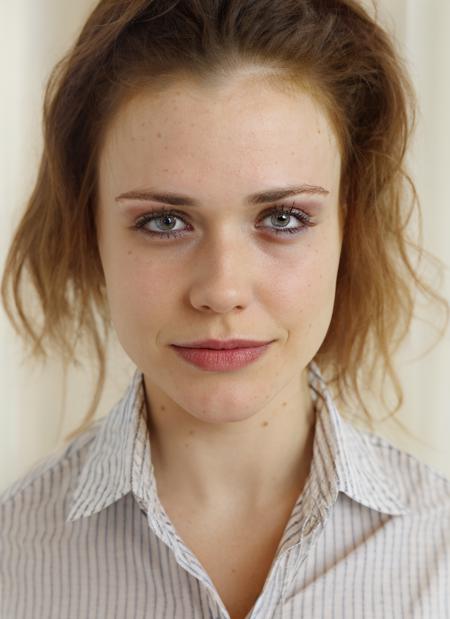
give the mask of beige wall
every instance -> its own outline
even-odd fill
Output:
[[[24,201],[32,186],[40,151],[40,119],[43,88],[51,68],[73,38],[93,2],[86,0],[16,0],[10,3],[3,2],[0,12],[2,24],[6,24],[0,57],[3,81],[0,123],[2,142],[0,146],[2,203],[0,233],[0,265],[4,262],[5,253]],[[450,128],[450,4],[445,0],[385,0],[379,4],[381,14],[397,38],[411,69],[419,94],[421,109],[420,124],[411,161],[423,205],[425,245],[450,266],[450,188],[446,181],[450,162],[449,144]],[[64,373],[57,358],[40,367],[27,365],[23,359],[23,349],[0,311],[0,377],[3,399],[0,415],[0,490],[20,475],[34,462],[58,445],[61,434],[77,425],[90,398],[94,375],[92,368],[71,371],[64,390]],[[410,429],[432,445],[426,448],[397,431],[390,422],[379,428],[379,432],[450,476],[450,455],[446,440],[450,433],[450,335],[424,359],[414,362],[406,361],[420,353],[431,332],[416,322],[399,361],[406,390],[406,401],[399,417]],[[110,370],[108,384],[97,415],[103,416],[120,396],[134,368],[116,342],[110,350]],[[450,299],[449,275],[441,290]]]

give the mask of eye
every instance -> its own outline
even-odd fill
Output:
[[[137,219],[133,227],[146,233],[153,236],[172,238],[181,236],[185,236],[185,230],[174,230],[173,227],[176,219],[179,219],[185,223],[183,216],[176,211],[164,209],[154,210]],[[159,231],[151,230],[145,227],[150,223],[155,223]]]
[[[260,220],[270,219],[271,223],[276,227],[268,229],[278,235],[281,234],[297,234],[303,231],[305,228],[314,226],[315,224],[309,215],[303,211],[294,207],[294,205],[288,208],[286,208],[282,205],[268,209],[268,210],[263,213]],[[288,227],[293,218],[299,223],[302,224],[292,227]]]
[[[316,225],[308,214],[303,211],[292,206],[287,209],[284,205],[268,208],[258,217],[258,222],[262,221],[269,220],[272,225],[266,226],[258,226],[276,235],[299,234],[306,228]],[[186,236],[188,233],[185,228],[176,229],[177,219],[191,227],[184,218],[184,214],[174,210],[170,210],[163,208],[147,213],[139,218],[132,227],[135,229],[140,230],[146,234],[160,238],[177,238]],[[158,230],[152,230],[147,227],[147,224],[154,224]],[[294,227],[290,226],[291,222],[299,224]]]

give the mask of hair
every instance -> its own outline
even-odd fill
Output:
[[[249,67],[262,67],[277,83],[308,88],[321,103],[338,135],[342,158],[340,204],[344,218],[343,241],[336,286],[336,297],[330,327],[315,359],[345,402],[355,398],[367,416],[364,392],[372,383],[378,368],[394,387],[397,412],[404,398],[392,356],[406,336],[413,316],[417,291],[444,309],[447,327],[449,311],[447,302],[418,272],[422,256],[433,257],[409,237],[408,224],[413,214],[417,212],[421,237],[420,205],[414,183],[405,169],[405,155],[415,123],[417,103],[408,73],[389,35],[357,0],[101,0],[87,19],[74,45],[55,67],[46,87],[43,112],[44,147],[36,182],[10,245],[1,287],[2,301],[13,327],[32,347],[32,357],[45,357],[52,347],[67,361],[77,363],[75,352],[80,337],[88,342],[98,364],[98,379],[92,403],[82,422],[65,440],[82,432],[91,423],[104,387],[106,371],[106,345],[111,326],[103,271],[97,246],[96,225],[98,157],[107,128],[123,104],[142,89],[160,89],[183,75],[213,84]],[[20,286],[26,273],[39,302],[42,320],[39,326]],[[418,258],[416,267],[410,251]]]

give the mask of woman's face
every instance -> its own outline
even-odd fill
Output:
[[[332,315],[341,245],[341,232],[338,203],[341,160],[337,140],[327,117],[316,101],[302,89],[291,95],[258,79],[241,77],[212,88],[181,79],[157,95],[145,91],[123,106],[108,128],[100,157],[99,178],[98,240],[113,324],[122,347],[151,384],[172,403],[199,420],[216,422],[246,419],[299,380],[325,338]],[[191,364],[177,354],[170,344],[206,339],[246,338],[273,342],[262,357],[242,368],[226,371],[208,371]],[[172,206],[145,194],[185,195]],[[173,214],[145,222],[142,217],[164,208]],[[251,197],[259,194],[284,191],[296,187],[292,195]],[[292,212],[283,216],[275,211],[282,206]]]

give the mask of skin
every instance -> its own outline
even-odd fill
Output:
[[[332,316],[342,238],[339,203],[341,158],[336,135],[323,108],[305,89],[287,92],[261,77],[237,74],[211,86],[180,77],[159,93],[144,90],[123,105],[108,127],[99,159],[98,241],[113,324],[125,353],[143,371],[152,456],[159,492],[226,519],[231,513],[250,514],[299,495],[311,464],[315,420],[306,368],[324,341]],[[207,372],[187,363],[170,348],[170,344],[209,338],[243,337],[275,341],[259,360],[237,371]],[[123,193],[151,189],[191,196],[200,205],[172,207],[184,215],[168,223],[159,219],[146,224],[146,230],[185,230],[185,237],[161,240],[133,227],[139,217],[162,205],[152,201],[116,198]],[[267,204],[248,206],[246,196],[271,188],[306,184],[326,188],[327,195],[299,195]],[[314,223],[297,234],[275,235],[282,225],[275,215],[260,216],[266,209],[282,204],[305,211]],[[286,227],[299,228],[303,224],[291,215]]]

